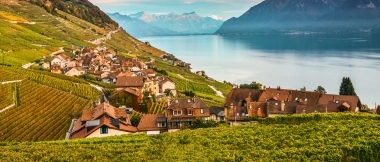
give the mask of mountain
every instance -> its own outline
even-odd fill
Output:
[[[124,29],[130,34],[134,36],[143,36],[162,35],[174,35],[178,34],[177,32],[164,28],[162,28],[155,26],[136,18],[133,18],[133,16],[122,15],[116,12],[117,13],[109,13],[108,15],[114,20],[118,22],[120,26]],[[138,16],[142,18],[142,15]]]
[[[79,18],[85,20],[101,27],[104,28],[114,29],[118,27],[118,24],[96,6],[87,0],[69,0],[71,1],[65,0],[30,0],[30,2],[39,6],[43,6],[48,12],[55,14],[57,14],[56,9],[57,9],[70,14]]]
[[[202,17],[194,12],[179,14],[171,13],[167,15],[150,14],[146,12],[140,12],[138,13],[127,15],[131,18],[141,20],[153,26],[154,26],[171,31],[177,32],[177,34],[207,34],[214,33],[222,25],[223,21],[214,19],[210,17]],[[159,33],[158,35],[165,35],[165,33]],[[115,20],[120,23],[122,21]]]
[[[340,24],[350,25],[365,18],[372,21],[377,18],[380,5],[377,5],[379,0],[315,0],[311,1],[303,0],[266,0],[261,3],[251,8],[241,16],[237,18],[232,18],[226,21],[216,33],[217,34],[227,34],[238,33],[242,34],[246,33],[269,32],[287,32],[296,30],[311,31],[321,31],[325,32],[332,28],[343,27]],[[351,26],[354,28],[366,26],[367,24],[360,24],[357,26]],[[365,15],[371,15],[366,17]]]

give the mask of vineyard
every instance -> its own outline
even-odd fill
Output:
[[[153,102],[151,106],[148,109],[148,114],[164,114],[167,106],[167,101],[165,100],[160,100],[156,102]]]
[[[361,114],[340,114],[336,115],[326,114],[321,115],[317,114],[304,117],[312,120],[293,125],[285,124],[263,124],[194,130],[188,130],[172,133],[167,133],[156,136],[150,136],[139,134],[117,137],[85,139],[80,140],[27,143],[1,143],[0,161],[92,161],[98,159],[106,159],[110,161],[157,161],[158,158],[162,161],[377,161],[380,157],[379,123],[380,116]],[[294,115],[281,120],[294,120]],[[302,116],[295,117],[301,120]]]
[[[27,70],[18,68],[14,68],[2,66],[0,66],[0,76],[2,73],[6,73],[11,76],[20,76],[20,78],[26,78],[31,80],[37,83],[41,84],[60,90],[88,99],[92,99],[93,100],[99,97],[101,93],[97,90],[84,81],[80,79],[63,75],[60,75],[47,72],[32,70]]]
[[[0,141],[32,141],[53,140],[64,139],[65,134],[69,127],[72,118],[79,116],[84,109],[90,108],[91,104],[90,101],[67,93],[62,91],[38,84],[32,81],[26,80],[20,83],[19,91],[19,95],[18,95],[20,103],[18,107],[14,107],[0,113],[0,122],[2,123],[0,126]]]
[[[7,106],[8,106],[14,103],[13,100],[13,89],[12,91],[13,84],[3,84],[5,85],[0,84],[0,110],[1,110]]]

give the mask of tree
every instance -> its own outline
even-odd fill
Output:
[[[325,87],[319,86],[318,85],[317,89],[313,90],[316,92],[323,93],[321,94],[326,94],[327,93],[325,89],[323,88]]]
[[[137,115],[134,116],[133,115],[131,119],[130,119],[132,126],[133,126],[137,127],[141,119],[141,117]]]
[[[341,95],[349,95],[356,96],[356,93],[353,85],[349,77],[343,77],[340,88],[339,93]]]
[[[165,91],[164,92],[167,97],[169,96],[173,96],[172,91],[169,89],[165,89]]]
[[[240,84],[239,88],[246,89],[254,89],[261,90],[262,88],[262,84],[254,81],[252,83],[248,84]]]

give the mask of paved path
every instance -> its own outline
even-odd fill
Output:
[[[59,54],[64,52],[64,47],[60,47],[58,51],[53,52],[48,56],[53,57],[55,55]]]
[[[185,79],[182,75],[178,74],[177,74],[180,78]]]
[[[109,102],[105,94],[104,95],[104,91],[103,87],[89,83],[91,84],[89,85],[93,87],[102,93],[104,97],[105,102],[109,103]]]
[[[1,110],[0,111],[1,114],[3,112],[10,108],[14,107],[15,105],[15,103],[14,103],[10,105]]]
[[[35,63],[28,63],[23,65],[22,64],[22,68],[27,69],[32,65]]]
[[[112,34],[113,34],[119,31],[120,29],[119,27],[119,29],[112,31],[108,32],[106,36],[101,38],[96,39],[93,41],[88,41],[91,43],[97,45],[99,45],[103,42],[107,40],[110,40],[112,38]]]
[[[8,84],[12,83],[21,82],[23,80],[12,80],[14,81],[10,81],[0,82],[0,84]]]
[[[217,90],[214,86],[207,85],[209,86],[209,87],[215,91],[217,96],[219,96],[223,98],[225,98],[222,92]]]

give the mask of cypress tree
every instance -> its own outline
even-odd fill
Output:
[[[353,85],[350,78],[348,77],[343,77],[341,85],[339,90],[339,94],[342,95],[349,95],[356,96],[356,93]]]

